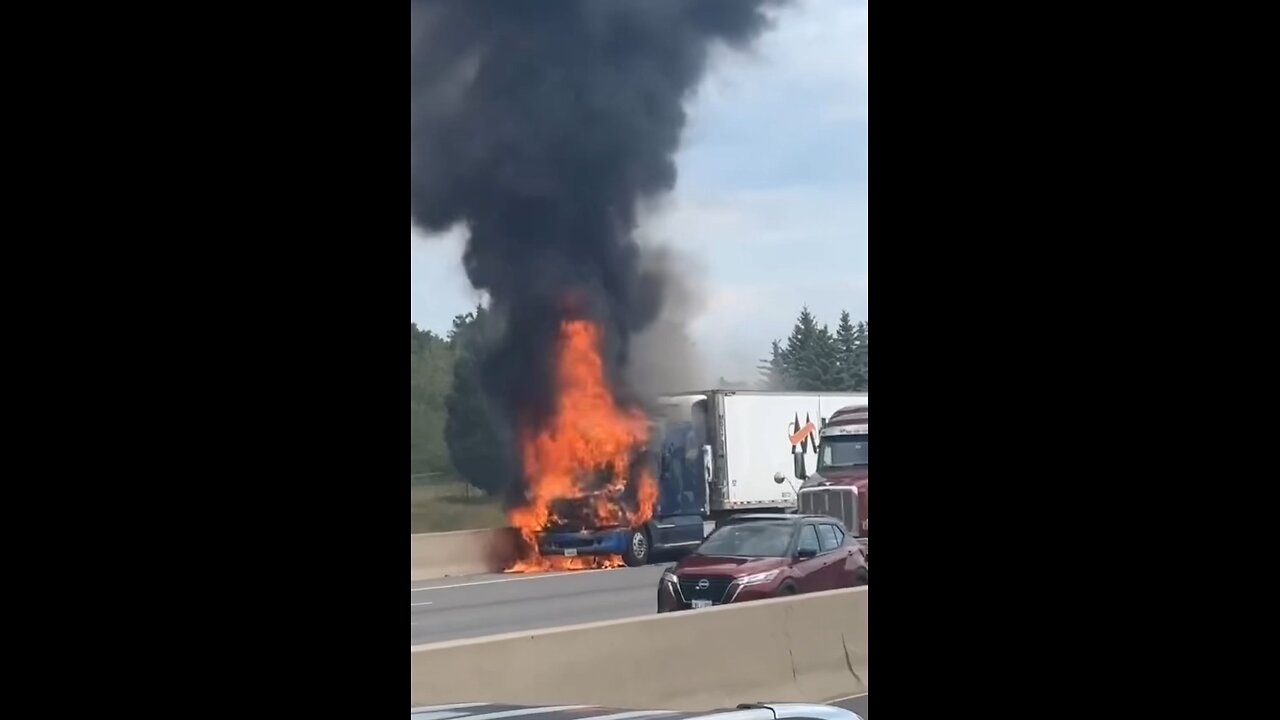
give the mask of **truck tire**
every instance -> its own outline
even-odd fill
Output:
[[[652,547],[649,538],[642,527],[631,531],[623,557],[624,563],[630,567],[637,567],[647,565],[652,551]]]

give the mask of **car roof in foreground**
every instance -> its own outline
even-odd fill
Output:
[[[737,708],[712,710],[705,712],[690,712],[663,710],[624,710],[587,705],[540,706],[476,703],[456,703],[411,708],[411,720],[504,720],[508,718],[527,720],[770,720],[862,720],[855,712],[829,705],[798,703],[763,703],[742,705]]]

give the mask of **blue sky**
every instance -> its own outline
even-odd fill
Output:
[[[643,242],[675,247],[687,264],[690,278],[703,291],[689,328],[709,377],[753,379],[756,360],[767,353],[771,338],[786,338],[802,303],[834,328],[841,309],[848,309],[855,321],[867,318],[868,49],[866,0],[802,0],[777,14],[777,25],[746,54],[718,49],[704,81],[688,105],[690,120],[677,161],[679,177],[675,191],[643,214],[639,235]],[[444,332],[454,315],[474,305],[481,297],[468,285],[460,265],[465,230],[428,238],[411,228],[411,318],[418,326]]]

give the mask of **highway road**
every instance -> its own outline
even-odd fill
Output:
[[[480,575],[436,579],[411,584],[411,645],[653,614],[656,610],[656,593],[659,579],[667,564],[642,567],[556,573]]]
[[[847,709],[851,710],[859,714],[865,720],[869,720],[869,693],[831,702],[830,704]]]
[[[656,587],[661,574],[671,563],[638,568],[534,574],[494,574],[444,578],[411,584],[411,645],[653,614],[656,610]],[[868,694],[831,702],[854,711],[869,720]]]
[[[622,712],[590,705],[528,706],[471,702],[423,706],[412,708],[413,720],[506,720],[510,718],[528,718],[532,720],[707,720],[726,719],[740,714],[729,708],[707,708],[702,712],[654,710],[626,711]],[[865,720],[869,720],[867,713],[867,694],[826,703],[858,712]]]

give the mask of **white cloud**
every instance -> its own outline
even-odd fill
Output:
[[[462,266],[462,258],[467,236],[466,228],[458,225],[444,233],[425,233],[411,226],[411,319],[422,327],[442,334],[448,331],[454,316],[467,311],[483,300],[483,294],[471,287]]]

